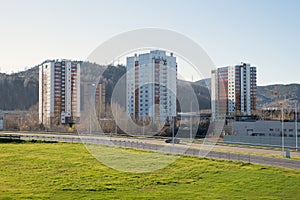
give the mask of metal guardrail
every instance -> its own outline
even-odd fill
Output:
[[[18,135],[10,135],[4,134],[2,135],[1,133],[0,138],[1,139],[16,140],[20,140],[20,136]]]

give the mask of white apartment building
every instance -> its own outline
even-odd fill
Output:
[[[53,125],[65,124],[69,124],[78,123],[80,116],[80,62],[67,60],[48,60],[39,65],[39,123],[47,127],[51,127]]]
[[[154,50],[149,53],[139,54],[131,57],[127,57],[127,71],[126,75],[127,85],[127,113],[134,119],[142,120],[148,118],[146,119],[158,120],[163,122],[168,118],[176,116],[176,98],[177,68],[176,57],[174,57],[172,52],[168,56],[165,51],[158,50]]]
[[[251,115],[256,108],[256,67],[250,66],[250,64],[243,63],[240,65],[222,67],[212,71],[211,97],[212,117],[214,119],[218,116],[233,116],[237,115],[240,116],[244,116]]]

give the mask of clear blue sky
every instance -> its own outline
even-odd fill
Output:
[[[61,58],[84,59],[100,44],[111,37],[125,31],[139,28],[150,27],[164,28],[173,30],[188,36],[204,48],[217,66],[221,66],[237,64],[243,61],[248,62],[258,67],[258,84],[263,85],[275,83],[300,83],[300,0],[282,0],[229,0],[203,1],[175,0],[171,1],[163,0],[131,0],[81,1],[35,0],[18,1],[10,0],[0,1],[0,72],[9,72],[23,70],[26,66],[31,67],[48,58]]]

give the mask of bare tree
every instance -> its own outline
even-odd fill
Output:
[[[25,131],[38,130],[40,129],[39,120],[38,108],[38,104],[34,104],[36,105],[31,106],[27,112],[27,113],[21,116],[19,122],[18,121],[18,126],[21,131]]]

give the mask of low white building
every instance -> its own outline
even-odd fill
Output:
[[[282,134],[282,122],[280,121],[270,121],[267,120],[263,121],[236,121],[232,123],[232,135],[245,136],[281,136]],[[289,137],[295,137],[296,130],[295,127],[295,122],[290,121],[288,122],[284,122],[283,125],[284,136]],[[298,138],[300,135],[300,124],[298,121],[297,123],[297,132]]]

